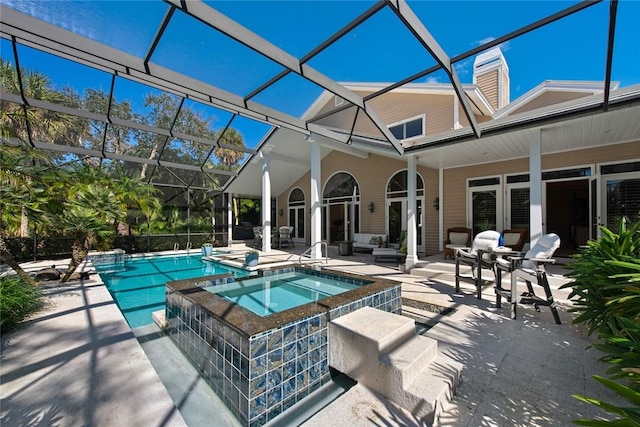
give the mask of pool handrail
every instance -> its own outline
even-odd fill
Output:
[[[328,264],[328,247],[326,242],[320,241],[321,242],[317,242],[312,245],[301,254],[299,256],[298,260],[298,264],[302,264],[302,257],[306,255],[308,256],[313,248],[319,244],[324,246],[325,260],[325,264]]]

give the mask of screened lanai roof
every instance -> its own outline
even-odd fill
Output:
[[[273,159],[286,167],[274,181],[274,193],[308,169],[309,140],[321,141],[324,152],[335,149],[361,156],[374,149],[393,157],[431,150],[432,154],[420,156],[428,166],[443,167],[462,164],[474,155],[460,155],[461,150],[442,149],[458,143],[467,151],[484,138],[549,120],[570,120],[612,112],[638,102],[638,91],[630,89],[640,82],[637,65],[639,2],[415,1],[94,1],[0,0],[0,51],[3,64],[19,71],[14,85],[2,84],[3,109],[28,112],[24,133],[12,136],[49,153],[59,162],[91,161],[101,165],[121,164],[153,183],[225,191],[241,173],[255,188],[258,166],[250,161],[265,144]],[[488,126],[477,121],[478,101],[473,96],[472,66],[474,57],[498,45],[509,61],[512,100],[547,80],[600,81],[604,90],[587,105],[570,105],[533,117],[503,119]],[[416,144],[396,140],[372,102],[387,92],[418,84],[446,85],[454,90],[469,125],[452,133],[433,135]],[[307,114],[324,92],[342,100],[330,114],[350,114],[373,125],[377,132],[366,136],[354,134],[354,127],[337,129],[324,126]],[[71,117],[62,136],[39,131],[43,118]],[[32,71],[46,76],[55,92],[41,91],[28,79]],[[371,82],[379,89],[364,95],[350,84],[340,82]],[[623,91],[611,97],[610,82],[615,81]],[[248,186],[233,191],[254,193]],[[431,165],[426,158],[439,160]]]

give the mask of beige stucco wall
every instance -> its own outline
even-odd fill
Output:
[[[529,169],[529,162],[527,158],[510,161],[448,169],[444,170],[443,175],[444,200],[440,202],[444,210],[443,221],[443,231],[451,227],[466,226],[467,204],[466,182],[468,178],[476,178],[517,173],[526,173]],[[593,164],[638,159],[640,155],[640,142],[612,145],[569,152],[545,155],[542,156],[542,169],[546,170],[562,168],[568,168]]]
[[[511,112],[510,115],[526,112],[551,105],[555,105],[564,102],[585,97],[591,95],[591,93],[580,93],[556,91],[549,91],[544,93],[517,109]]]
[[[361,232],[385,232],[385,192],[388,181],[396,172],[406,169],[406,162],[373,155],[363,160],[334,150],[322,160],[322,192],[328,179],[336,172],[348,172],[354,176],[361,188]],[[451,227],[466,226],[467,217],[466,189],[467,179],[528,172],[529,162],[527,158],[443,170],[443,197],[440,201],[440,207],[443,211],[443,231]],[[634,142],[556,154],[544,155],[542,159],[543,170],[577,167],[597,163],[631,160],[638,158],[640,142]],[[437,253],[439,249],[438,213],[432,206],[433,200],[438,194],[438,170],[418,166],[417,170],[425,182],[425,199],[424,203],[425,221],[425,253],[429,255]],[[307,173],[285,191],[277,197],[278,208],[284,209],[284,215],[276,217],[277,226],[287,225],[287,200],[291,190],[297,187],[301,188],[305,195],[306,204],[305,208],[307,229],[305,234],[309,245],[311,235],[309,214],[310,188],[310,174]],[[366,208],[370,201],[374,203],[375,208],[372,214]]]
[[[498,108],[498,82],[499,70],[500,69],[496,68],[485,73],[476,76],[476,83],[482,91],[492,107],[497,110]]]
[[[397,172],[407,168],[406,161],[387,158],[376,155],[371,155],[365,159],[334,151],[323,158],[321,174],[322,192],[325,185],[332,175],[338,172],[348,172],[356,179],[360,187],[361,216],[360,221],[360,231],[364,233],[384,233],[386,229],[385,218],[386,220],[385,197],[386,187],[390,178]],[[425,209],[426,235],[425,240],[427,252],[433,252],[437,250],[438,236],[437,226],[438,222],[437,212],[432,208],[432,202],[438,192],[438,171],[418,166],[417,171],[425,182]],[[277,218],[277,226],[286,225],[287,219],[286,210],[288,197],[292,189],[298,187],[304,192],[306,201],[305,210],[307,215],[306,228],[306,238],[309,245],[311,235],[309,211],[310,205],[310,173],[307,173],[281,194],[277,198],[277,206],[285,211],[284,215]],[[368,212],[367,207],[370,202],[374,203],[374,213]]]
[[[454,100],[454,93],[447,95],[429,95],[414,93],[389,92],[370,101],[372,106],[382,121],[388,125],[404,121],[422,115],[426,115],[426,135],[433,135],[452,130],[454,126],[453,118]],[[317,124],[334,128],[342,129],[350,132],[354,122],[356,107],[351,108],[329,116],[316,122]],[[354,131],[358,133],[378,137],[382,137],[380,132],[362,110],[358,115]],[[335,109],[333,97],[322,109],[318,115]],[[460,110],[460,123],[464,126],[468,126],[468,121],[462,110]],[[489,120],[489,117],[475,116],[479,122]],[[356,92],[363,97],[366,92]]]

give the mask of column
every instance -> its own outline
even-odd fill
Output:
[[[418,259],[417,254],[417,242],[416,201],[416,163],[417,161],[416,156],[409,155],[407,159],[407,190],[408,194],[407,231],[407,253],[405,267],[407,271],[414,265],[415,265]]]
[[[260,156],[262,159],[262,171],[261,175],[262,191],[261,215],[263,231],[262,246],[262,251],[267,252],[271,251],[271,193],[270,170],[270,163],[269,150],[265,148],[260,151]]]
[[[529,163],[530,203],[530,245],[533,246],[538,239],[543,233],[542,200],[541,153],[541,129],[535,129],[526,133],[529,139]]]
[[[227,246],[230,247],[232,246],[232,240],[233,220],[232,197],[231,193],[225,193],[226,200],[227,216]]]
[[[320,145],[317,141],[310,140],[311,144],[310,161],[311,162],[310,169],[311,183],[310,187],[311,229],[311,243],[312,249],[310,255],[312,259],[322,259],[322,248],[319,242],[321,242],[321,200],[320,196],[321,184],[321,156]]]

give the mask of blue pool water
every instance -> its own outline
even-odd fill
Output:
[[[265,316],[315,301],[359,287],[355,284],[337,280],[336,278],[316,276],[300,272],[291,272],[270,276],[246,279],[228,284],[212,286],[204,288],[208,291],[219,295],[247,309],[260,316]]]
[[[165,283],[169,281],[228,273],[232,273],[237,277],[245,277],[249,272],[209,261],[202,260],[200,254],[192,255],[147,257],[127,260],[122,268],[118,271],[114,271],[114,265],[96,266],[96,269],[131,328],[147,325],[153,323],[152,312],[165,309]]]

